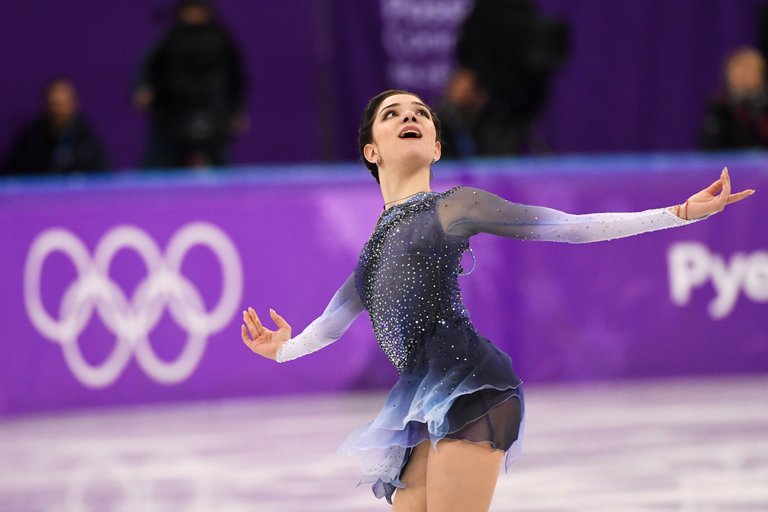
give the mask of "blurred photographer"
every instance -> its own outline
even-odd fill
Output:
[[[212,3],[208,0],[179,0],[176,6],[175,23],[145,58],[134,94],[134,103],[137,108],[148,111],[150,115],[150,133],[142,167],[151,168],[184,167],[194,168],[226,165],[228,161],[227,151],[233,136],[245,129],[246,121],[243,102],[245,82],[240,53],[227,28],[217,20]]]
[[[445,118],[444,135],[448,143],[444,149],[444,156],[498,155],[519,153],[530,148],[530,129],[544,108],[549,96],[549,84],[553,75],[562,65],[568,53],[569,31],[563,22],[542,16],[532,0],[477,0],[459,30],[456,53],[458,69],[449,86],[445,102],[439,110]],[[456,90],[458,84],[471,93],[458,95],[466,101],[457,100]]]

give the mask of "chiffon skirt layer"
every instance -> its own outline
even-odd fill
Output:
[[[473,328],[455,328],[439,327],[424,343],[420,360],[413,365],[414,369],[401,374],[375,420],[361,427],[350,435],[339,448],[339,453],[359,457],[363,467],[363,475],[358,484],[370,483],[377,498],[385,497],[390,502],[396,489],[405,487],[400,478],[413,448],[427,439],[436,447],[441,439],[458,439],[478,443],[487,443],[494,448],[505,451],[505,469],[520,456],[523,430],[524,403],[521,383],[512,366],[510,358],[486,339],[477,335]]]

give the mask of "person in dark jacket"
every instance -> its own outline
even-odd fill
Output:
[[[80,113],[76,89],[71,81],[65,78],[54,78],[46,85],[42,113],[21,130],[11,148],[4,166],[5,173],[19,175],[42,174],[68,174],[76,172],[99,171],[109,168],[109,163],[102,145]]]
[[[134,103],[138,107],[149,111],[151,117],[149,139],[142,165],[149,168],[221,166],[227,164],[227,149],[234,134],[244,128],[243,104],[244,78],[240,54],[227,29],[216,20],[212,5],[207,0],[181,0],[176,7],[176,22],[149,53],[145,59],[134,95]]]
[[[565,23],[542,15],[533,0],[476,0],[458,31],[456,50],[457,69],[449,84],[447,96],[439,111],[445,122],[446,157],[517,154],[530,149],[531,128],[547,103],[551,78],[564,62],[568,52],[569,30]],[[457,89],[462,91],[456,99]]]
[[[724,69],[724,88],[711,99],[700,133],[700,148],[707,150],[721,150],[755,148],[768,148],[768,92],[765,81],[765,59],[756,49],[745,47],[734,51],[726,61]]]

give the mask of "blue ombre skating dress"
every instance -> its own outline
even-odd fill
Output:
[[[362,252],[354,272],[334,296],[326,311],[299,336],[291,340],[278,360],[288,360],[321,348],[341,336],[364,308],[369,313],[378,343],[400,374],[376,419],[352,433],[338,450],[361,459],[364,473],[359,483],[371,483],[376,496],[390,501],[395,490],[406,486],[399,480],[413,447],[428,440],[434,445],[447,438],[487,444],[506,452],[506,466],[519,457],[523,430],[524,405],[521,384],[508,356],[477,332],[463,303],[457,279],[461,272],[460,260],[473,234],[484,232],[512,238],[579,243],[611,239],[688,223],[662,208],[643,212],[570,215],[553,209],[512,203],[485,191],[458,186],[444,193],[424,192],[384,211]]]

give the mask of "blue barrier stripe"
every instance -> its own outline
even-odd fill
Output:
[[[0,180],[0,195],[11,195],[23,192],[35,193],[122,189],[199,188],[258,183],[290,184],[295,183],[322,184],[342,182],[370,182],[372,178],[360,162],[343,162],[339,163],[267,164],[240,166],[202,171],[176,170],[138,170],[68,176],[24,177],[5,177]],[[718,153],[675,153],[619,154],[505,157],[443,162],[434,167],[437,178],[452,178],[469,175],[540,175],[608,173],[706,171],[717,172],[725,165],[736,171],[741,167],[749,167],[752,172],[768,173],[768,150]]]

